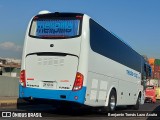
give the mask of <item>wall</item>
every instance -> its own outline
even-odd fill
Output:
[[[19,78],[12,77],[0,76],[0,97],[13,96],[18,96],[19,90],[18,86],[19,82]]]

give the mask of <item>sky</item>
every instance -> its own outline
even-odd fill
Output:
[[[147,55],[149,59],[151,57],[155,58],[160,59],[160,13],[159,15],[160,9],[160,0],[28,0],[24,1],[20,0],[0,0],[0,57],[4,57],[15,58],[21,59],[23,47],[24,38],[26,30],[28,23],[32,17],[36,15],[39,11],[44,10],[48,10],[52,12],[75,12],[88,14],[91,17],[97,22],[105,28],[115,34],[120,38],[127,43],[135,50],[142,55]]]

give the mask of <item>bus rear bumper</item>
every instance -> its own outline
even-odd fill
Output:
[[[51,100],[60,101],[64,101],[73,102],[81,104],[84,104],[85,101],[86,87],[82,87],[82,89],[77,91],[67,90],[55,90],[39,89],[35,88],[23,87],[20,85],[19,86],[19,98],[22,99],[28,99],[32,100],[37,99],[35,100],[40,99]]]

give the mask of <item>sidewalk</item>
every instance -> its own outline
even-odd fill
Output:
[[[0,97],[0,107],[14,106],[18,105],[17,104],[17,101],[18,97]]]

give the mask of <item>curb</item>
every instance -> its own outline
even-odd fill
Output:
[[[1,98],[0,101],[0,108],[5,107],[14,106],[18,107],[23,106],[30,104],[32,104],[22,99],[16,98]]]
[[[14,100],[10,99],[12,100],[0,100],[0,107],[15,106],[17,105],[17,99],[12,99]]]
[[[0,97],[0,108],[7,107],[9,107],[13,106],[18,108],[19,107],[29,105],[33,105],[41,103],[45,103],[41,101],[36,102],[38,101],[34,102],[36,101],[27,101],[23,99],[16,97]],[[50,103],[50,102],[53,103],[51,101],[47,101]]]

